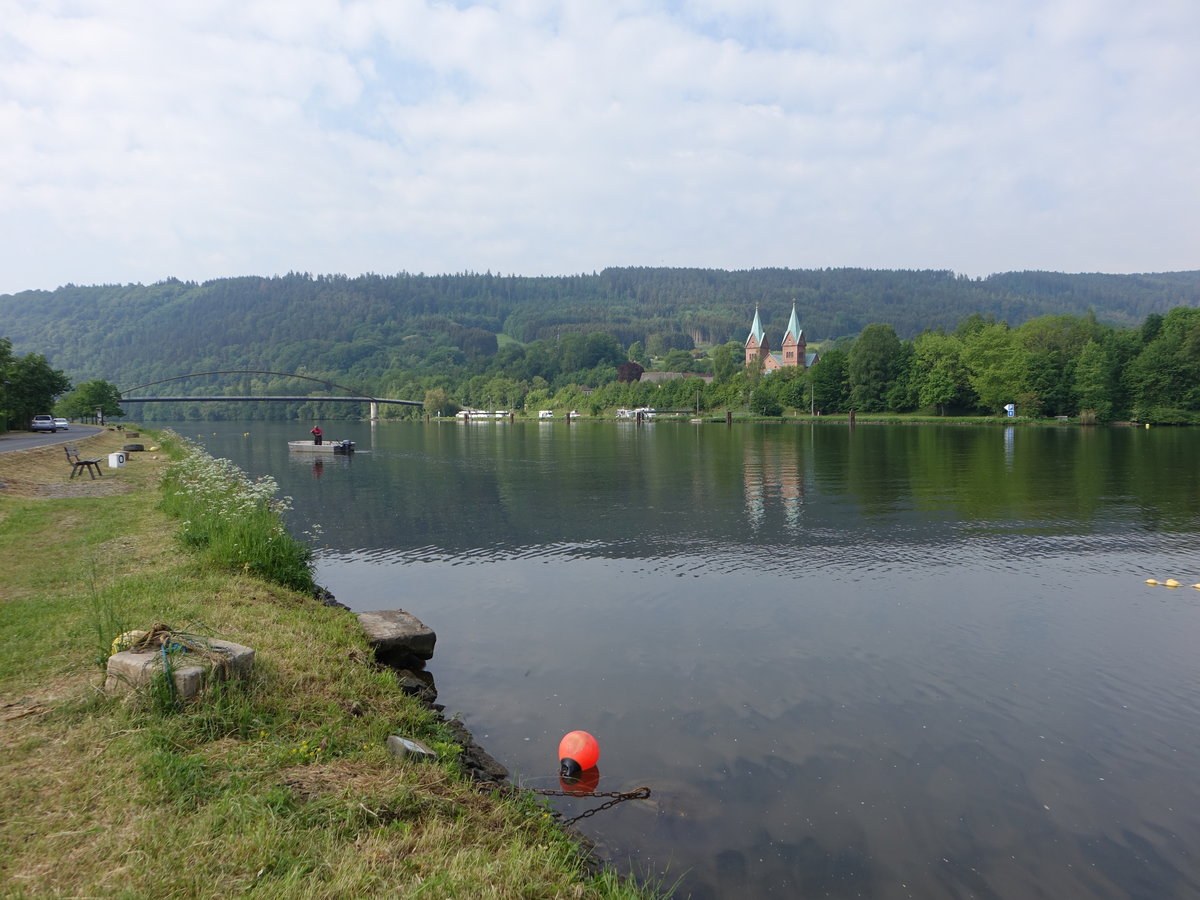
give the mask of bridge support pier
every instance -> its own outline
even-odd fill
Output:
[[[373,421],[378,419],[378,403],[375,401],[371,401],[369,405],[369,418]]]

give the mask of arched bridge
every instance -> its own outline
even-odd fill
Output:
[[[219,370],[210,372],[192,373],[142,384],[120,391],[122,403],[147,402],[276,402],[280,401],[301,402],[308,401],[369,403],[370,419],[377,419],[379,404],[388,404],[420,407],[424,405],[421,401],[405,400],[375,397],[325,379],[296,374],[259,370]],[[260,375],[258,374],[301,379],[324,385],[326,390],[336,389],[350,392],[355,396],[307,395],[236,396],[230,395],[204,396],[193,395],[183,396],[132,397],[126,396],[131,392],[142,389],[184,379],[217,375]]]

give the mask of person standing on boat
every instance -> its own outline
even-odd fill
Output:
[[[318,445],[322,445],[323,431],[317,424],[311,431],[314,440],[314,444]]]

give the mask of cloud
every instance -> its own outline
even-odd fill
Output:
[[[505,271],[530,274],[587,271],[609,265],[937,267],[979,274],[1013,268],[1120,271],[1198,268],[1200,180],[1195,165],[1200,6],[1171,0],[1135,6],[1097,1],[884,4],[703,0],[693,3],[508,0],[482,4],[381,0],[142,4],[128,0],[3,0],[7,36],[0,43],[0,168],[0,289],[281,272]]]

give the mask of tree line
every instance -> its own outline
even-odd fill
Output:
[[[910,340],[901,339],[892,324],[871,323],[858,336],[824,344],[814,366],[766,372],[760,362],[747,365],[740,340],[701,349],[657,347],[654,354],[639,340],[624,348],[611,333],[569,334],[556,341],[508,342],[491,352],[447,354],[430,368],[396,369],[363,391],[375,396],[422,400],[420,408],[383,407],[383,417],[448,416],[462,408],[505,409],[520,414],[548,408],[602,415],[624,406],[710,413],[721,410],[745,410],[760,416],[885,412],[936,415],[1001,415],[1009,403],[1024,418],[1063,416],[1098,422],[1126,419],[1163,424],[1200,424],[1200,309],[1180,306],[1164,315],[1151,314],[1136,328],[1100,323],[1095,316],[1047,315],[1013,326],[989,316],[971,313],[950,330],[928,329]],[[350,419],[363,414],[351,406],[323,402],[317,394],[308,401],[289,405],[175,403],[149,406],[140,413],[146,418],[183,419],[293,418]],[[268,395],[295,392],[295,380],[283,375],[250,373],[216,377],[196,393]],[[121,399],[110,383],[90,381],[58,404],[57,411],[104,399],[115,406]],[[643,374],[658,371],[676,373],[673,379],[654,383]]]
[[[1022,272],[973,279],[943,271],[624,269],[566,277],[530,277],[471,273],[444,275],[242,277],[199,283],[169,279],[153,285],[73,286],[0,297],[0,318],[8,335],[5,408],[13,425],[45,408],[54,373],[70,372],[89,392],[62,397],[71,409],[120,402],[120,389],[192,372],[235,370],[292,372],[350,386],[366,394],[422,401],[439,413],[458,405],[520,409],[544,406],[586,409],[646,405],[668,408],[778,410],[991,413],[1010,402],[1024,415],[1095,415],[1098,421],[1120,418],[1186,422],[1195,410],[1194,338],[1187,317],[1200,303],[1200,271],[1129,276]],[[742,367],[742,344],[756,305],[769,335],[782,336],[793,301],[812,350],[821,347],[821,362],[810,371],[764,374]],[[183,404],[139,408],[139,414],[166,418],[345,417],[359,413],[314,399],[301,406]],[[227,395],[309,393],[309,385],[271,374],[196,378],[180,385],[186,393]],[[621,368],[631,362],[647,369],[713,377],[648,384]]]
[[[595,414],[617,407],[649,407],[706,411],[741,408],[762,416],[802,413],[890,412],[938,415],[1001,415],[1010,403],[1021,417],[1064,416],[1098,422],[1126,419],[1163,424],[1200,424],[1200,309],[1180,306],[1164,315],[1150,314],[1139,326],[1124,328],[1099,322],[1095,316],[1046,315],[1015,326],[977,313],[963,318],[953,330],[930,329],[903,341],[891,324],[872,323],[855,338],[833,342],[819,351],[819,361],[809,369],[793,368],[766,373],[761,364],[745,365],[742,342],[730,342],[702,351],[671,350],[652,364],[658,370],[713,376],[710,381],[687,377],[655,384],[642,382],[627,366],[641,370],[652,361],[640,343],[631,344],[621,362],[611,335],[588,335],[599,354],[582,360],[592,368],[532,371],[529,362],[546,358],[546,346],[513,347],[495,362],[504,364],[454,384],[413,380],[406,388],[426,392],[428,410],[448,413],[456,400],[474,406],[532,409],[540,407],[579,408]]]
[[[53,368],[41,353],[29,353],[18,357],[13,352],[11,339],[4,337],[0,339],[0,431],[26,428],[35,415],[52,414],[72,419],[81,419],[93,416],[98,409],[103,415],[118,417],[125,414],[120,405],[120,393],[113,384],[97,378],[74,387],[65,372]]]
[[[787,406],[830,412],[926,412],[936,414],[996,414],[1012,403],[1020,416],[1066,416],[1101,422],[1124,419],[1163,424],[1200,424],[1200,309],[1180,306],[1164,315],[1150,313],[1137,328],[1120,328],[1098,322],[1094,316],[1051,315],[1032,319],[1017,327],[977,314],[965,317],[953,331],[926,330],[911,341],[901,341],[890,324],[871,324],[854,341],[829,347],[809,372],[761,378],[751,390],[750,407],[765,414],[776,414]]]
[[[556,343],[571,335],[608,334],[626,348],[638,341],[652,356],[743,340],[757,306],[768,334],[783,334],[793,302],[809,342],[831,342],[857,335],[872,323],[889,322],[903,341],[930,329],[953,331],[964,312],[975,311],[1015,326],[1042,315],[1087,315],[1117,326],[1134,326],[1150,314],[1200,304],[1200,271],[1143,275],[1085,275],[1025,271],[972,279],[943,270],[763,269],[740,271],[701,269],[615,268],[585,275],[532,277],[486,273],[366,275],[354,277],[297,273],[276,277],[225,278],[199,283],[168,279],[155,284],[77,286],[0,296],[0,321],[16,352],[42,353],[54,367],[81,379],[104,378],[124,388],[190,372],[235,369],[286,371],[378,383],[400,371],[432,372],[445,365],[475,364],[511,344]]]

